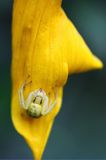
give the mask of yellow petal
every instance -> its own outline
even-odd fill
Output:
[[[67,17],[62,9],[61,9],[54,21],[55,21],[51,30],[52,30],[52,40],[55,47],[55,53],[60,53],[63,55],[64,59],[67,63],[68,64],[69,74],[82,72],[94,69],[100,69],[103,67],[103,63],[97,57],[93,55],[91,51],[86,44],[84,40],[78,32],[73,24]]]
[[[52,127],[53,122],[55,117],[59,111],[61,106],[62,96],[62,91],[63,87],[67,80],[68,74],[72,73],[79,72],[102,67],[102,62],[93,55],[86,45],[84,41],[76,30],[72,23],[67,18],[60,6],[61,4],[61,0],[22,0],[20,3],[20,0],[14,0],[13,25],[12,33],[13,37],[12,42],[13,47],[12,62],[12,80],[13,84],[12,103],[12,119],[15,127],[20,134],[24,137],[31,148],[33,152],[34,156],[37,160],[41,159],[46,143]],[[52,99],[54,99],[54,92],[56,87],[58,91],[58,98],[57,103],[54,109],[46,116],[41,117],[37,119],[34,119],[28,116],[24,110],[20,107],[19,102],[18,91],[28,75],[30,76],[31,84],[27,86],[24,95],[26,99],[30,92],[40,88],[44,89],[48,95],[50,93]]]
[[[68,37],[66,38],[68,41],[67,46],[68,44],[67,49],[68,47],[67,56],[69,67],[69,73],[75,73],[82,72],[94,69],[101,69],[103,67],[103,63],[95,56],[93,55],[91,51],[88,47],[85,42],[76,29],[73,25],[71,21],[67,21],[67,27],[66,25],[67,30],[66,30]]]

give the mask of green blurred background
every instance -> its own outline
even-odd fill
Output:
[[[45,151],[44,155],[44,159],[93,159],[102,158],[106,159],[106,74],[105,76],[106,70],[104,66],[104,69],[100,71],[94,71],[78,75],[74,75],[70,77],[67,84],[64,89],[64,93],[63,104],[60,112],[55,121],[54,126]],[[13,2],[10,0],[0,0],[0,160],[5,158],[10,159],[32,159],[32,155],[30,150],[23,139],[14,129],[12,124],[10,115],[11,91],[11,78],[10,74],[11,62],[11,24],[12,6]],[[106,0],[63,0],[63,7],[68,15],[74,23],[79,31],[85,39],[87,43],[93,52],[99,57],[103,60],[104,64],[106,64]]]

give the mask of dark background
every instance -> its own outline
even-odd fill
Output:
[[[50,137],[44,154],[44,158],[53,159],[73,159],[77,158],[84,159],[97,159],[102,158],[106,159],[106,69],[104,65],[104,69],[99,71],[94,71],[87,73],[76,75],[70,77],[67,84],[64,89],[64,93],[63,104],[60,112],[55,121],[53,129]],[[31,158],[32,160],[32,155],[30,150],[23,139],[14,129],[12,125],[10,113],[11,89],[11,79],[10,75],[11,61],[11,28],[12,0],[0,0],[0,159],[6,158],[11,159],[22,159]],[[93,52],[99,57],[103,60],[104,64],[106,64],[106,0],[63,0],[63,7],[82,35]]]

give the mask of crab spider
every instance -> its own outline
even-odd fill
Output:
[[[21,107],[26,110],[29,116],[36,118],[41,116],[46,115],[52,111],[56,104],[57,100],[57,92],[56,90],[54,102],[50,100],[50,101],[49,103],[49,99],[46,93],[43,89],[40,89],[30,92],[26,100],[24,99],[24,95],[23,93],[26,86],[26,84],[27,86],[26,81],[21,87],[19,90],[19,102]]]

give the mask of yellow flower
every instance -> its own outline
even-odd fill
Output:
[[[12,41],[13,54],[12,55],[12,82],[13,87],[12,98],[12,119],[15,127],[20,134],[24,137],[31,148],[34,156],[37,160],[41,159],[46,143],[52,127],[53,123],[55,117],[59,111],[61,106],[63,85],[64,86],[67,80],[69,74],[81,72],[93,69],[97,69],[102,68],[103,64],[98,58],[93,55],[76,29],[72,23],[67,17],[61,7],[61,0],[14,0],[13,14]],[[22,85],[26,81],[32,81],[27,85],[23,87],[23,93],[26,100],[31,92],[41,88],[46,93],[46,97],[54,101],[55,99],[55,89],[57,94],[56,104],[52,111],[45,115],[43,115],[38,118],[34,118],[29,115],[20,105],[18,92]],[[39,109],[37,113],[41,111],[41,106],[37,105],[38,109]],[[31,104],[30,108],[31,107],[36,104]],[[29,80],[26,79],[29,75]]]

